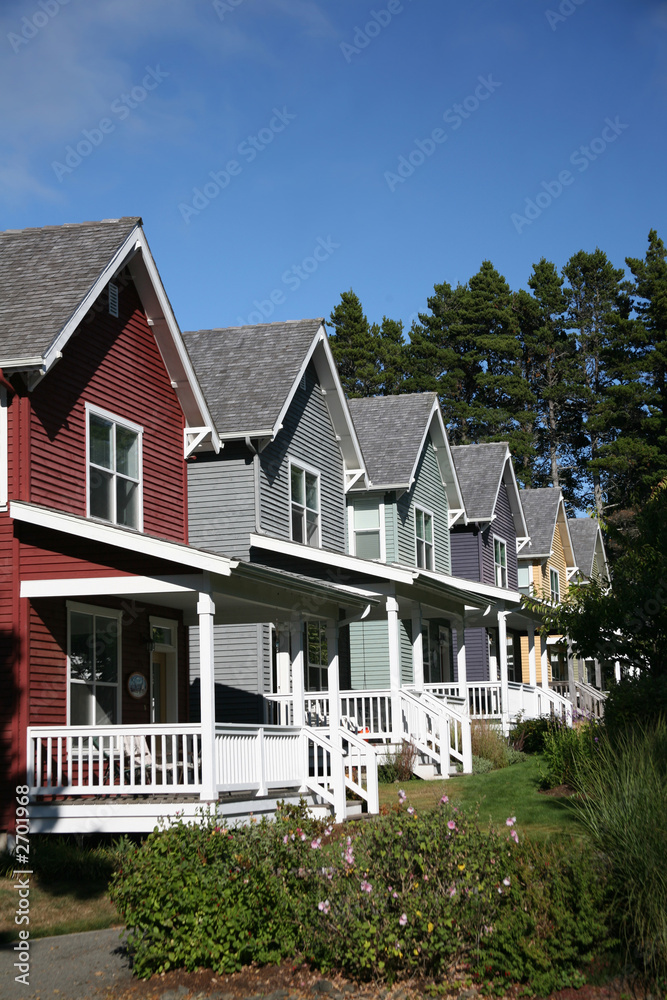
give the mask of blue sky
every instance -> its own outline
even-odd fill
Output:
[[[576,250],[602,248],[617,267],[629,256],[643,256],[650,227],[667,239],[665,147],[667,108],[667,3],[655,0],[377,0],[56,0],[3,0],[0,10],[0,201],[2,230],[139,214],[182,330],[328,315],[345,289],[355,288],[371,321],[386,315],[410,323],[438,282],[463,283],[489,258],[514,288],[525,287],[533,264],[543,255],[561,267]]]

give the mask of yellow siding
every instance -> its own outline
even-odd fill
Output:
[[[527,684],[530,682],[528,642],[528,635],[521,635],[521,651],[522,681]],[[541,653],[541,638],[539,634],[535,634],[535,641],[536,673],[537,680],[537,684],[541,686],[542,680]],[[548,680],[551,681],[551,672],[549,666],[548,671],[549,675]]]

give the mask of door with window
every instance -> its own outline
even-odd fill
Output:
[[[160,724],[178,722],[178,675],[177,648],[178,623],[173,620],[150,617],[151,646],[150,659],[150,691],[151,723]]]

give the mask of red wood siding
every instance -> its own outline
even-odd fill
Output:
[[[119,318],[110,317],[104,308],[93,315],[92,321],[82,323],[63,351],[63,357],[30,395],[31,410],[29,467],[30,471],[29,501],[80,515],[86,515],[86,401],[143,427],[143,512],[144,532],[177,541],[187,541],[187,508],[184,490],[183,415],[134,286],[130,281],[120,292]]]

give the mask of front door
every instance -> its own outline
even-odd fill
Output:
[[[153,652],[151,663],[151,723],[167,723],[167,652]]]

